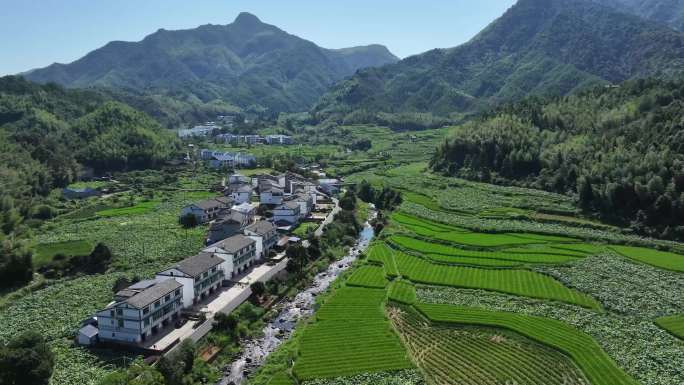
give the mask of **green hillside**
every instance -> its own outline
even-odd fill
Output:
[[[311,42],[289,34],[274,26],[263,23],[254,15],[243,13],[230,25],[204,25],[195,29],[171,31],[161,29],[138,42],[113,41],[70,64],[56,64],[27,73],[26,78],[39,82],[54,82],[70,87],[105,87],[145,93],[185,102],[226,103],[245,108],[256,106],[275,111],[306,111],[334,82],[351,75],[358,69],[395,62],[397,58],[384,47],[376,45],[336,50],[320,48]]]
[[[624,12],[628,12],[644,18],[665,24],[679,31],[684,31],[684,1],[680,0],[594,0],[598,3],[614,7]]]
[[[400,114],[413,112],[428,113],[457,120],[466,114],[531,95],[565,95],[594,84],[618,83],[628,79],[646,77],[672,78],[684,74],[684,35],[659,24],[643,20],[588,1],[536,0],[521,0],[465,45],[449,49],[437,49],[405,59],[396,64],[361,71],[347,81],[341,82],[322,98],[312,112],[320,120],[331,119],[353,123],[357,120],[378,120],[377,112]]]

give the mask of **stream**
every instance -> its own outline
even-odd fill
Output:
[[[224,369],[224,375],[217,385],[242,385],[247,376],[254,372],[262,365],[269,354],[290,337],[298,321],[313,314],[313,308],[317,295],[327,290],[330,285],[343,272],[350,268],[361,252],[365,250],[374,236],[374,231],[369,222],[378,214],[371,205],[371,212],[355,245],[351,247],[347,256],[330,264],[327,270],[316,275],[311,286],[297,294],[294,299],[279,304],[280,312],[273,320],[264,327],[262,337],[244,342],[242,350],[237,359]]]

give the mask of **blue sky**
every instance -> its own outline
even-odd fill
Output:
[[[468,40],[512,5],[516,0],[393,0],[344,0],[340,1],[312,0],[0,0],[0,75],[12,74],[58,62],[63,63],[72,61],[112,40],[137,41],[160,28],[171,29],[193,28],[203,24],[228,24],[242,11],[251,12],[264,21],[327,48],[337,48],[375,43],[385,44],[397,56],[404,57],[434,48],[452,47]]]

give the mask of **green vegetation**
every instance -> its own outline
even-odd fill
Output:
[[[301,238],[306,238],[309,234],[311,232],[315,231],[318,226],[318,224],[314,222],[304,222],[299,225],[293,232],[294,235]]]
[[[656,324],[674,335],[684,340],[684,315],[678,315],[674,316],[670,316],[658,318],[656,321]]]
[[[112,208],[99,211],[95,212],[97,216],[106,217],[129,216],[144,214],[149,212],[153,210],[158,206],[160,202],[156,201],[149,201],[147,202],[142,202],[130,207]]]
[[[0,375],[0,384],[26,385],[47,385],[53,372],[54,360],[54,355],[50,350],[43,337],[34,332],[26,332],[15,337],[6,345],[0,345],[0,368],[2,368]]]
[[[679,272],[684,272],[684,255],[677,254],[669,252],[665,252],[646,248],[625,246],[611,246],[610,248],[620,254],[631,259],[658,267]]]
[[[681,82],[673,83],[640,80],[626,83],[616,88],[598,88],[566,98],[543,100],[534,98],[506,107],[463,125],[454,131],[453,137],[442,144],[431,162],[433,168],[451,175],[497,183],[511,183],[563,193],[576,192],[583,210],[600,212],[604,218],[627,225],[639,233],[670,239],[682,239],[684,235],[684,161],[681,144],[681,132],[675,128],[679,123],[678,117],[684,112],[684,88]]]
[[[185,118],[198,118],[236,111],[236,105],[248,111],[302,111],[308,109],[321,95],[330,84],[352,74],[359,68],[390,63],[397,60],[385,47],[376,45],[332,50],[322,48],[270,25],[264,24],[254,15],[243,13],[230,25],[205,25],[195,29],[174,31],[160,30],[146,37],[143,42],[123,44],[111,43],[70,64],[57,64],[25,74],[30,80],[41,82],[55,82],[72,87],[89,87],[96,86],[135,91],[128,95],[118,90],[129,102],[143,105],[162,116],[177,111]],[[220,65],[226,60],[235,60],[234,65]],[[298,74],[294,76],[282,77],[283,73]],[[173,70],[174,77],[163,76]],[[217,61],[217,54],[222,58],[231,58]]]
[[[362,70],[349,79],[334,86],[314,108],[313,115],[320,120],[350,123],[376,123],[400,129],[438,127],[449,121],[458,121],[470,114],[504,102],[513,101],[529,95],[565,95],[595,84],[618,83],[631,78],[659,77],[676,78],[683,70],[680,58],[684,55],[683,34],[658,24],[642,21],[618,11],[589,2],[521,0],[469,42],[451,49],[433,50],[387,66]]]
[[[561,322],[545,318],[520,315],[514,313],[496,312],[470,308],[464,308],[446,305],[424,304],[418,304],[414,306],[424,315],[433,322],[497,327],[508,329],[561,351],[569,355],[582,370],[586,377],[595,385],[634,385],[639,384],[620,369],[615,363],[590,336]]]
[[[394,280],[390,285],[388,293],[388,298],[393,301],[409,305],[413,304],[416,300],[416,293],[415,286],[409,282],[400,280]]]
[[[547,276],[527,270],[497,269],[487,269],[458,266],[448,266],[432,263],[424,259],[396,251],[393,256],[396,261],[401,275],[405,278],[417,283],[440,285],[468,288],[478,288],[536,298],[540,298],[561,301],[586,307],[598,309],[600,305],[589,296],[565,287],[559,282]]]
[[[346,376],[366,372],[406,369],[412,366],[399,340],[392,331],[383,311],[386,294],[386,290],[344,287],[337,290],[321,307],[316,313],[316,322],[306,326],[302,337],[299,352],[293,371],[300,380],[319,378]]]
[[[37,268],[48,264],[57,255],[62,255],[67,257],[88,255],[93,251],[94,245],[88,241],[82,240],[75,240],[73,241],[68,241],[52,243],[42,244],[37,245],[35,249],[35,253],[33,257],[33,265]]]
[[[393,278],[398,276],[399,274],[397,266],[392,255],[394,251],[383,242],[374,242],[369,248],[367,252],[369,262],[382,264],[385,271],[385,275],[389,278]]]
[[[582,373],[570,359],[558,351],[501,329],[487,329],[467,327],[432,325],[411,308],[395,308],[390,310],[395,328],[399,330],[404,342],[418,366],[422,368],[430,383],[466,383],[489,384],[512,383],[545,385],[584,384],[588,382]]]
[[[355,270],[347,280],[347,284],[351,286],[355,286],[371,288],[385,288],[388,282],[385,276],[385,271],[383,267],[371,265],[364,265]]]

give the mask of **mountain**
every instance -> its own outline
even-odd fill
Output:
[[[431,162],[433,169],[455,176],[503,184],[514,184],[562,193],[578,194],[582,208],[599,211],[604,217],[633,227],[638,232],[669,239],[684,239],[684,82],[637,79],[612,87],[599,87],[573,95],[545,100],[534,98],[507,106],[455,128],[448,139],[438,149]]]
[[[388,113],[425,112],[457,119],[466,113],[471,113],[502,103],[517,100],[528,95],[564,95],[594,84],[618,83],[628,79],[653,76],[668,78],[684,75],[684,35],[661,25],[588,1],[576,0],[521,0],[470,41],[456,48],[434,50],[407,58],[395,64],[360,71],[351,78],[338,84],[322,98],[312,112],[318,120],[331,119],[352,122],[358,117],[365,118],[380,111]]]
[[[185,99],[198,99],[204,102],[221,101],[245,108],[251,106],[278,111],[306,111],[333,83],[351,75],[360,68],[384,65],[398,60],[387,48],[377,45],[335,50],[321,48],[311,42],[289,34],[274,26],[263,23],[254,15],[242,12],[231,25],[204,25],[195,29],[174,31],[160,30],[146,37],[140,42],[111,42],[70,64],[55,64],[23,74],[30,80],[42,83],[53,82],[73,88],[94,87],[116,88]]]
[[[667,25],[676,30],[684,31],[684,0],[593,0],[599,3],[613,7],[619,10],[637,15],[638,16]]]

